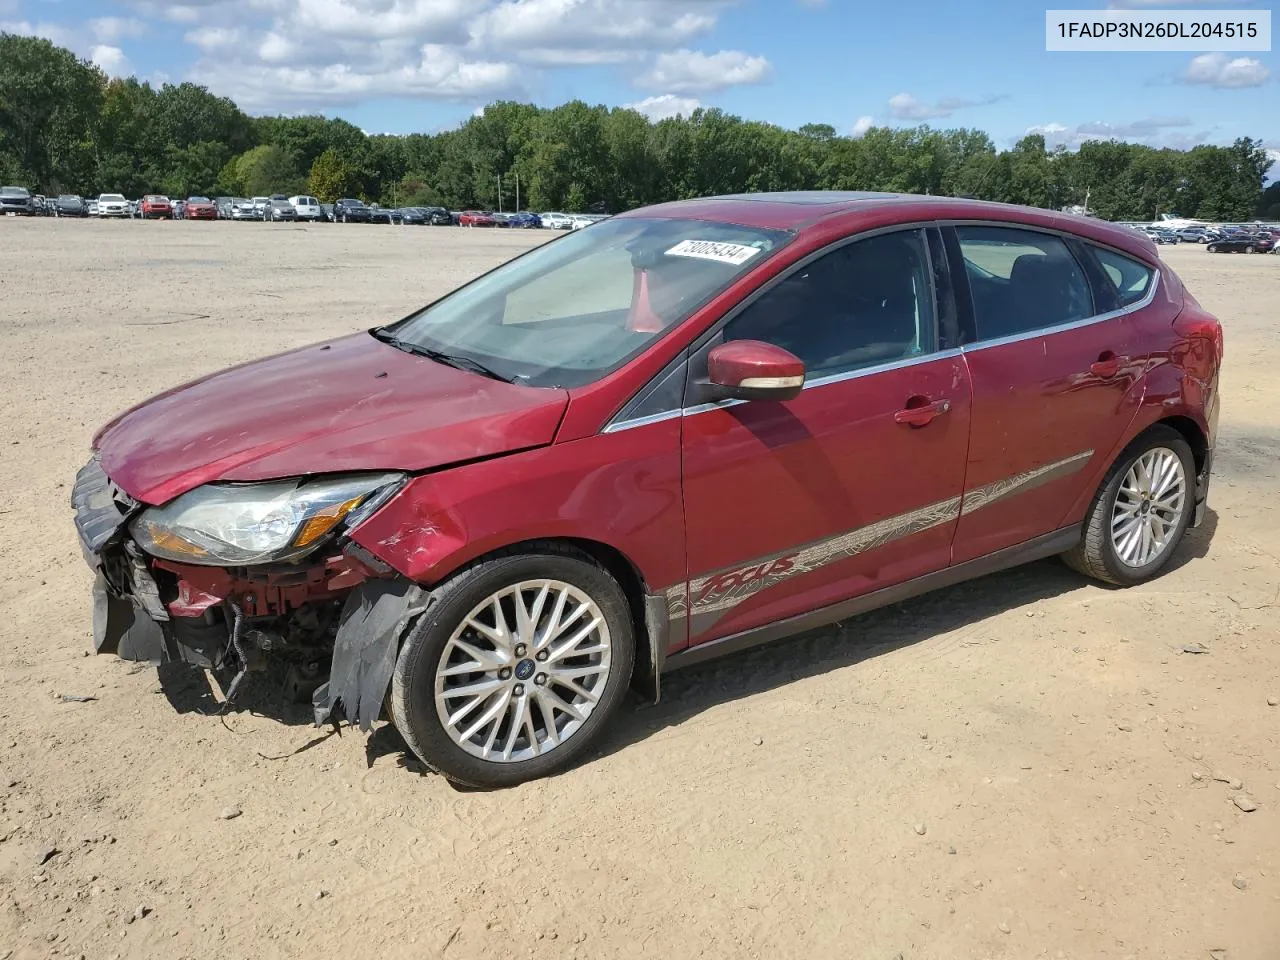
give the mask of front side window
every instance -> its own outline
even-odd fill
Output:
[[[1040,330],[1088,318],[1094,312],[1091,292],[1084,273],[1063,240],[1053,235],[1004,226],[956,226],[956,232],[964,259],[973,301],[978,340],[991,340]]]
[[[589,383],[623,364],[791,238],[786,232],[697,220],[622,218],[554,240],[480,278],[401,323],[378,331],[408,346],[478,361],[505,379],[537,386],[577,386]]]
[[[808,378],[822,377],[930,353],[936,349],[934,306],[923,230],[908,230],[874,236],[844,245],[790,274],[730,321],[725,328],[725,340],[761,340],[785,348],[804,361]]]
[[[1147,265],[1137,260],[1101,247],[1093,247],[1093,253],[1116,289],[1119,305],[1125,307],[1142,300],[1146,295],[1152,284],[1155,271]]]

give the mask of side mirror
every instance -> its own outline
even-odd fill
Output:
[[[713,348],[708,355],[708,378],[726,398],[749,400],[767,400],[782,401],[796,398],[803,388],[805,379],[804,362],[785,349],[762,341],[741,340],[723,343]]]

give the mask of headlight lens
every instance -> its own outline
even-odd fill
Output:
[[[163,506],[148,508],[133,521],[130,528],[135,541],[150,555],[167,559],[203,565],[244,565],[295,560],[312,551],[331,532],[344,522],[353,526],[365,519],[398,490],[405,478],[403,474],[385,473],[308,481],[300,480],[238,485],[211,485],[199,487]]]

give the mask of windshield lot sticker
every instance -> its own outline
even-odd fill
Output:
[[[760,252],[759,248],[735,243],[704,240],[686,240],[665,251],[665,255],[696,258],[710,260],[739,266]]]

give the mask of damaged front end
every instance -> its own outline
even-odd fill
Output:
[[[393,474],[200,487],[161,507],[148,507],[112,483],[96,457],[78,473],[71,498],[85,559],[94,571],[94,650],[138,661],[190,663],[230,678],[226,699],[233,700],[246,673],[259,670],[275,674],[293,700],[313,700],[317,724],[344,717],[367,730],[379,716],[401,636],[429,601],[429,594],[351,541],[345,535],[396,494],[404,475]]]

